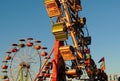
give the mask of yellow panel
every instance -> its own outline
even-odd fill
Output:
[[[74,52],[74,48],[71,46],[62,46],[59,48],[60,52],[60,53],[65,61],[68,60],[74,60],[75,58]]]
[[[60,35],[55,35],[55,39],[59,41],[64,41],[68,38],[67,35],[68,34],[58,34]]]
[[[54,33],[59,32],[64,32],[65,29],[64,24],[62,21],[61,23],[57,23],[53,24],[52,32]]]
[[[70,69],[66,71],[66,74],[69,75],[76,75],[77,73],[76,69]]]
[[[44,0],[45,5],[46,4],[51,2],[55,2],[55,0]]]
[[[46,8],[47,12],[49,16],[49,17],[53,17],[61,15],[61,11],[58,5],[55,0],[46,0],[44,1]]]
[[[52,32],[54,35],[56,40],[63,41],[67,39],[68,38],[68,34],[66,30],[66,26],[65,26],[64,22],[61,22],[53,24],[52,31]]]

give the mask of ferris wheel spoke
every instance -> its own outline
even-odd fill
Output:
[[[8,74],[12,77],[9,79],[12,79],[12,81],[18,81],[14,79],[16,79],[16,75],[20,74],[19,73],[19,68],[18,70],[19,67],[17,65],[16,67],[10,68],[10,73]]]
[[[20,67],[18,66],[14,66],[16,67],[10,67],[11,72],[13,69],[14,71]]]
[[[22,69],[19,69],[19,71],[16,77],[16,80],[15,81],[19,80],[17,81],[19,81],[20,70]]]
[[[28,71],[31,81],[33,81],[32,75],[34,75],[30,73],[32,72]]]
[[[26,60],[27,58],[27,48],[26,49],[25,47],[24,52],[23,54],[25,55],[23,55]]]
[[[36,53],[34,53],[30,55],[30,58],[38,56],[34,54]]]
[[[28,62],[29,63],[35,65],[38,63],[38,61],[37,63],[34,59],[34,61]]]
[[[28,51],[28,55],[31,55],[31,48],[29,46]],[[33,46],[32,47],[33,49]]]
[[[38,56],[38,52],[37,51],[33,51],[32,54],[29,53],[31,57],[35,57]]]
[[[18,73],[19,69],[19,67],[17,65],[16,67],[10,68],[10,73],[12,76],[16,73]]]
[[[36,65],[39,61],[40,62],[38,59],[32,58],[34,57],[38,58],[38,56],[34,54],[31,54],[28,58],[29,60],[27,61],[31,64],[35,63]]]
[[[15,58],[18,58],[20,61],[21,62],[24,58],[22,51],[21,52],[22,48],[16,55]]]
[[[29,70],[30,74],[32,74],[34,80],[35,77],[33,76],[37,76],[35,75],[39,72],[34,70],[35,69],[31,69]]]
[[[15,57],[14,60],[19,63],[20,63],[22,59],[18,58],[20,57]]]

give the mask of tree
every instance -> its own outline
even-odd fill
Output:
[[[120,75],[118,78],[118,81],[120,81]]]

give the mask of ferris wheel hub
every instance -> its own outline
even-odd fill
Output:
[[[30,68],[30,64],[29,64],[25,62],[21,62],[19,65],[23,68],[28,68],[29,69]]]

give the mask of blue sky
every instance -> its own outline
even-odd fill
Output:
[[[32,37],[35,39],[41,40],[43,45],[48,47],[49,48],[48,51],[53,48],[54,40],[52,33],[51,32],[51,27],[52,27],[47,13],[44,6],[43,0],[0,0],[0,60],[1,62],[4,57],[5,52],[11,48],[11,44],[14,43],[18,42],[19,39],[24,38]],[[87,19],[87,24],[89,31],[89,32],[92,37],[92,45],[90,46],[91,50],[92,57],[95,61],[99,68],[99,64],[96,62],[98,62],[100,58],[105,57],[106,67],[106,72],[109,74],[113,74],[115,73],[120,75],[120,51],[120,15],[120,0],[81,0],[83,9],[81,13],[80,11],[80,16],[88,18]]]

